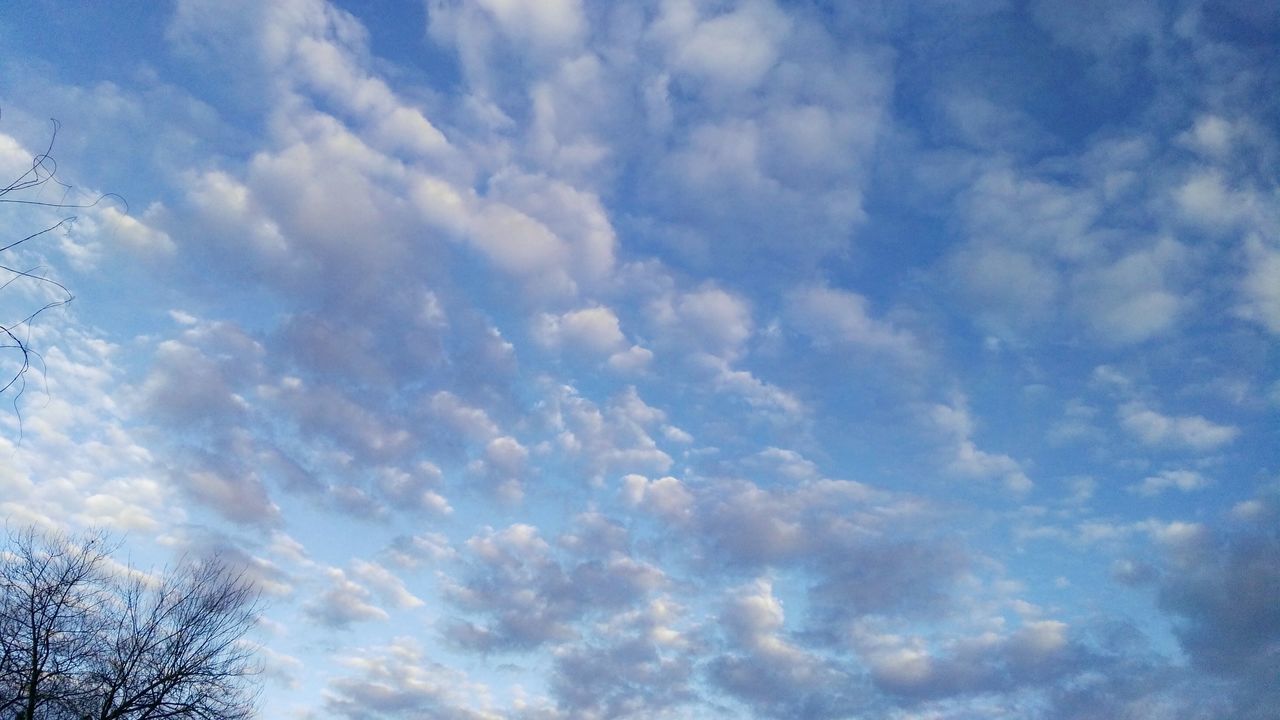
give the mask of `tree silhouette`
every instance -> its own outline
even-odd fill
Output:
[[[253,717],[257,688],[252,646],[244,638],[258,616],[258,595],[246,577],[219,560],[186,561],[156,577],[135,573],[110,573],[110,540],[102,533],[74,536],[42,534],[30,529],[10,534],[0,562],[0,717],[24,720],[135,720],[158,719],[238,720]]]

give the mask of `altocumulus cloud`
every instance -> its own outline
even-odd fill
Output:
[[[1278,4],[1193,0],[876,5],[767,0],[431,0],[424,2],[181,0],[161,7],[19,8],[0,21],[0,167],[15,178],[48,143],[50,115],[64,123],[54,148],[72,200],[114,190],[130,200],[80,209],[78,221],[4,251],[6,268],[39,268],[75,290],[77,302],[29,327],[42,361],[0,418],[0,510],[11,524],[127,531],[129,552],[146,561],[216,554],[242,568],[272,601],[253,639],[267,667],[263,717],[591,720],[602,718],[1269,718],[1280,668],[1278,341],[1280,337],[1280,131]],[[47,207],[4,205],[3,237],[17,239],[61,219]],[[0,291],[5,327],[53,297],[17,280]]]

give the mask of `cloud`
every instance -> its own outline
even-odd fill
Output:
[[[700,17],[696,5],[689,3],[669,3],[655,22],[652,33],[666,42],[669,59],[677,72],[686,73],[706,83],[711,93],[741,93],[757,86],[777,60],[780,45],[790,31],[790,21],[771,1],[749,3],[730,11],[707,18]]]
[[[962,291],[969,301],[981,308],[984,314],[1004,326],[1016,327],[1023,324],[1028,324],[1050,312],[1057,302],[1061,279],[1055,268],[1044,260],[1030,253],[998,247],[975,247],[960,250],[950,261],[949,272],[957,278]]]
[[[1032,18],[1051,35],[1054,41],[1068,47],[1089,53],[1099,65],[1116,61],[1119,56],[1145,41],[1149,41],[1157,35],[1165,18],[1159,3],[1143,1],[1131,3],[1117,4],[1105,2],[1089,2],[1089,17],[1096,18],[1096,22],[1087,21],[1082,14],[1069,12],[1051,2],[1035,2],[1031,10]]]
[[[492,178],[490,189],[492,201],[480,204],[468,222],[466,238],[502,271],[526,281],[533,292],[572,296],[582,287],[588,288],[603,281],[613,269],[616,238],[607,214],[594,194],[576,189],[558,181],[505,172]]]
[[[185,553],[198,559],[213,558],[244,574],[256,590],[274,599],[283,600],[293,596],[299,584],[299,572],[308,568],[309,561],[290,550],[292,538],[277,532],[270,544],[250,541],[227,534],[200,527],[179,528],[172,540]]]
[[[744,298],[713,286],[698,290],[659,298],[650,307],[648,313],[665,342],[681,348],[683,352],[693,355],[698,350],[723,358],[732,359],[738,356],[744,343],[751,337],[754,327],[750,307]]]
[[[568,641],[576,636],[572,623],[596,609],[626,608],[663,583],[664,574],[655,567],[633,559],[622,549],[607,550],[603,556],[560,561],[536,528],[518,523],[500,531],[489,530],[466,541],[466,571],[462,580],[451,582],[445,589],[446,596],[457,608],[485,619],[485,625],[458,619],[445,628],[445,636],[459,647],[479,651],[529,649],[548,643]]]
[[[1171,554],[1170,564],[1157,592],[1160,607],[1183,621],[1174,627],[1179,640],[1194,666],[1226,680],[1233,706],[1230,716],[1262,719],[1279,698],[1272,679],[1280,668],[1280,610],[1274,600],[1280,585],[1280,539],[1272,529],[1231,535],[1215,534],[1194,551],[1181,550]]]
[[[643,506],[646,510],[664,518],[668,521],[679,524],[690,519],[693,515],[695,498],[678,479],[670,476],[650,480],[641,475],[630,474],[623,477],[621,495],[630,506]]]
[[[1253,213],[1255,198],[1249,191],[1232,189],[1219,169],[1207,168],[1193,172],[1174,192],[1174,199],[1177,207],[1184,217],[1193,224],[1220,232],[1224,232],[1249,220]]]
[[[263,3],[184,0],[173,5],[168,55],[144,53],[145,73],[115,74],[91,88],[47,84],[66,73],[63,32],[0,71],[17,96],[44,97],[98,117],[71,142],[105,144],[101,173],[126,173],[146,212],[132,219],[104,207],[32,262],[67,266],[89,300],[36,333],[49,361],[49,394],[24,398],[21,440],[0,441],[0,514],[47,526],[101,523],[142,534],[146,552],[220,548],[277,600],[262,628],[298,688],[270,688],[264,713],[284,716],[584,719],[712,714],[786,718],[1135,717],[1262,719],[1275,704],[1274,540],[1257,458],[1266,407],[1247,390],[1273,385],[1262,347],[1280,329],[1275,292],[1274,142],[1263,130],[1268,86],[1260,9],[1095,3],[1077,14],[1041,2],[892,5],[664,0],[646,5],[568,0],[432,0],[406,14],[313,0]],[[1149,397],[1233,402],[1229,422],[1202,408],[1166,415]],[[1018,434],[1016,422],[1071,446],[991,448]],[[1161,612],[1135,627],[1115,611],[1150,595]],[[1043,503],[991,507],[990,493],[1029,494],[1035,474]],[[456,669],[499,652],[482,685]],[[1122,444],[1107,441],[1102,402],[1111,399]],[[119,37],[129,18],[104,13],[100,37]],[[26,155],[0,135],[0,165]],[[1162,454],[1216,454],[1184,467]],[[163,261],[163,273],[133,269],[138,258]],[[1105,503],[1128,485],[1134,502]]]
[[[387,559],[396,566],[407,569],[415,569],[426,563],[443,561],[455,557],[456,553],[448,538],[440,533],[425,533],[417,535],[399,535],[394,538],[384,552]]]
[[[358,560],[352,563],[352,574],[379,595],[383,602],[398,609],[408,609],[421,607],[425,604],[421,599],[412,594],[406,587],[402,579],[386,568],[376,563]]]
[[[390,617],[385,610],[372,603],[372,594],[365,586],[352,579],[341,568],[331,567],[325,570],[326,589],[304,606],[304,613],[314,622],[334,628],[345,629],[358,622],[385,621]],[[361,566],[366,576],[377,569],[367,564]],[[389,589],[396,589],[393,582]],[[385,579],[376,576],[375,580]]]
[[[197,326],[184,332],[183,340],[166,340],[158,344],[150,371],[140,388],[143,403],[158,417],[181,426],[194,426],[232,422],[243,417],[248,407],[243,394],[245,384],[257,374],[263,351],[261,345],[235,326],[217,323],[211,325]]]
[[[618,317],[609,308],[597,306],[569,312],[559,315],[541,314],[535,323],[535,335],[541,343],[554,347],[565,345],[572,349],[580,349],[596,355],[609,355],[626,352],[626,338],[620,328]]]
[[[756,712],[766,717],[811,718],[833,718],[846,716],[860,707],[856,680],[820,658],[787,641],[783,632],[785,617],[781,603],[773,593],[772,583],[767,579],[758,579],[754,583],[731,590],[722,613],[722,626],[727,634],[729,654],[716,659],[709,669],[714,682],[744,702]]]
[[[99,214],[103,233],[120,244],[127,250],[145,259],[163,258],[172,255],[176,248],[175,244],[167,233],[150,226],[146,219],[163,212],[162,206],[153,205],[144,212],[143,221],[123,213],[113,207],[105,207]]]
[[[1020,686],[1045,684],[1086,671],[1092,659],[1084,648],[1071,640],[1069,625],[1057,620],[1027,620],[1014,631],[1004,634],[991,632],[973,637],[953,637],[945,643],[946,647],[933,650],[922,638],[907,638],[890,634],[880,634],[864,629],[855,632],[853,645],[868,664],[873,681],[883,690],[900,696],[920,698],[941,697],[1010,690]]]
[[[311,386],[300,378],[286,376],[273,386],[260,387],[260,393],[266,401],[277,405],[306,433],[325,439],[364,462],[377,463],[402,459],[412,452],[412,434],[394,419],[382,416],[341,392],[337,387],[328,384]]]
[[[626,374],[637,374],[643,372],[653,360],[655,354],[646,348],[634,344],[629,348],[610,355],[608,362],[608,366],[615,371]]]
[[[501,434],[499,428],[484,409],[466,404],[461,398],[448,390],[441,390],[432,395],[429,401],[429,411],[442,421],[445,427],[472,442],[486,442]]]
[[[523,497],[523,483],[528,463],[529,451],[517,439],[507,436],[493,438],[485,445],[482,457],[472,461],[468,467],[468,471],[479,477],[495,492],[496,496],[505,502],[517,504]]]
[[[129,385],[123,349],[70,317],[31,337],[41,351],[43,377],[39,395],[28,390],[26,397],[4,396],[7,409],[0,413],[0,453],[9,459],[0,465],[0,514],[15,526],[28,525],[51,529],[95,526],[145,535],[159,531],[168,523],[186,521],[190,516],[147,434],[139,425],[136,409],[121,390]]]
[[[758,378],[749,370],[733,369],[724,359],[704,354],[696,360],[708,372],[713,389],[730,396],[739,398],[766,420],[784,423],[796,421],[804,416],[808,407],[797,397],[783,388]]]
[[[557,705],[571,717],[637,718],[642,717],[678,717],[687,703],[696,700],[694,663],[696,646],[690,632],[682,631],[684,610],[668,600],[655,599],[644,608],[621,613],[599,626],[599,636],[595,641],[562,647],[555,652],[551,686]]]
[[[457,42],[462,46],[462,55],[475,63],[477,56],[490,50],[487,46],[494,42],[481,26],[489,26],[501,33],[507,41],[513,41],[519,51],[540,55],[568,51],[580,42],[587,29],[584,10],[579,0],[550,0],[540,3],[531,3],[520,0],[442,0],[432,2],[428,7],[429,31],[444,42]]]
[[[408,469],[393,467],[379,467],[374,481],[375,486],[391,507],[398,510],[411,512],[420,511],[434,514],[447,515],[453,511],[446,498],[436,491],[443,481],[441,469],[428,461],[424,461]]]
[[[168,471],[172,483],[197,502],[213,510],[228,520],[245,525],[265,527],[278,526],[282,520],[280,508],[273,500],[268,486],[259,469],[259,453],[252,436],[242,428],[232,428],[213,436],[208,447],[179,448],[171,459],[172,464]]]
[[[858,294],[842,290],[818,286],[799,289],[790,295],[788,314],[791,321],[820,347],[840,348],[853,347],[886,353],[912,363],[919,363],[922,352],[913,336],[885,321],[875,319],[868,313],[868,299]]]
[[[1117,411],[1123,427],[1146,445],[1179,447],[1195,451],[1211,451],[1230,443],[1240,434],[1240,430],[1234,426],[1216,424],[1199,415],[1167,416],[1138,402],[1131,402],[1123,405]]]
[[[663,520],[674,542],[689,545],[706,572],[729,575],[773,568],[806,568],[808,618],[819,635],[838,635],[846,624],[866,615],[927,617],[948,608],[957,582],[964,576],[972,559],[964,546],[935,536],[926,520],[930,513],[916,503],[856,482],[822,478],[788,479],[775,487],[740,479],[725,478],[693,485],[669,477],[651,481],[641,476],[624,477],[620,493],[625,502]]]
[[[902,539],[875,541],[846,538],[837,554],[833,547],[818,552],[832,552],[821,559],[821,573],[808,595],[815,616],[832,625],[825,631],[829,632],[860,617],[869,615],[926,617],[939,614],[950,606],[958,582],[963,579],[973,559],[965,548],[940,539]]]
[[[1130,253],[1112,264],[1083,273],[1076,280],[1077,305],[1096,336],[1108,344],[1125,344],[1143,341],[1164,333],[1169,330],[1188,305],[1185,295],[1170,285],[1169,279],[1176,270],[1182,270],[1189,261],[1187,248],[1174,241],[1162,238],[1146,250]]]
[[[929,411],[929,417],[933,424],[952,441],[949,451],[948,467],[953,472],[962,476],[977,478],[1001,478],[1007,489],[1015,493],[1024,493],[1032,488],[1033,484],[1019,462],[1007,455],[990,453],[979,448],[971,438],[974,431],[973,422],[965,403],[963,399],[955,405],[935,404]]]
[[[343,655],[341,662],[351,673],[331,679],[322,694],[325,709],[334,715],[355,720],[369,720],[380,717],[406,718],[427,716],[444,720],[496,720],[504,716],[484,707],[488,694],[486,687],[469,679],[459,671],[427,660],[425,653],[415,639],[398,636],[385,645],[360,648]]]
[[[692,530],[697,541],[705,544],[704,556],[735,566],[758,567],[778,563],[798,562],[810,553],[821,553],[834,548],[848,548],[877,534],[874,530],[883,521],[873,500],[881,499],[875,491],[857,482],[822,479],[787,488],[767,489],[747,480],[724,479],[701,487],[685,489],[680,483],[660,480],[647,484],[640,499],[644,506],[674,520],[684,517],[684,492],[693,493],[696,500]],[[659,501],[671,501],[672,508]]]
[[[1240,284],[1240,292],[1244,299],[1243,304],[1237,310],[1240,315],[1258,323],[1274,334],[1280,334],[1280,268],[1280,249],[1266,243],[1255,236],[1250,236],[1246,241],[1245,245],[1248,268]]]
[[[1158,495],[1169,489],[1177,489],[1183,492],[1188,492],[1205,488],[1210,481],[1198,472],[1187,470],[1164,470],[1157,474],[1145,478],[1140,484],[1131,486],[1131,490],[1143,496],[1150,497]]]
[[[653,436],[652,432],[659,429],[666,416],[643,402],[634,387],[629,387],[613,397],[604,407],[600,407],[569,386],[548,387],[543,411],[547,425],[556,432],[555,441],[567,457],[580,464],[584,477],[592,483],[602,482],[608,473],[666,473],[675,462]]]

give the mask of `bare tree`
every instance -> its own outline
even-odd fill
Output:
[[[1,675],[5,683],[0,695],[0,712],[17,711],[23,719],[61,715],[72,709],[86,692],[80,680],[90,669],[96,650],[98,612],[104,598],[104,579],[101,570],[106,554],[104,537],[98,534],[75,538],[39,535],[32,529],[10,537],[0,576],[0,627],[3,631],[6,664]]]
[[[22,720],[160,720],[164,719],[235,720],[253,717],[257,668],[245,636],[258,616],[258,595],[244,575],[217,559],[185,562],[155,578],[136,573],[124,578],[109,572],[107,539],[101,533],[82,536],[42,535],[29,530],[10,536],[0,566],[0,716]]]
[[[108,641],[96,666],[92,682],[98,701],[91,718],[106,720],[133,718],[207,718],[211,720],[246,718],[253,716],[253,693],[246,692],[257,670],[250,647],[244,641],[244,635],[257,619],[256,594],[243,575],[216,560],[209,562],[187,562],[153,587],[141,579],[133,579],[122,588]]]
[[[45,225],[40,230],[9,241],[0,240],[0,290],[10,289],[16,284],[29,284],[35,289],[48,291],[43,299],[37,299],[12,318],[0,316],[0,351],[6,365],[0,371],[0,396],[12,392],[15,411],[26,384],[26,374],[31,369],[33,360],[40,361],[40,355],[31,347],[29,334],[32,322],[42,313],[70,302],[74,297],[67,287],[50,277],[38,266],[24,268],[9,259],[24,244],[60,229],[69,228],[78,219],[73,215],[66,215]],[[0,189],[0,204],[31,206],[59,211],[94,207],[108,198],[113,198],[127,209],[127,205],[120,196],[110,193],[101,195],[86,204],[67,201],[72,187],[57,179],[57,165],[51,153],[60,127],[56,120],[52,120],[52,129],[45,150],[32,158],[30,167]],[[41,189],[51,184],[61,191],[61,197],[54,199],[41,195]]]

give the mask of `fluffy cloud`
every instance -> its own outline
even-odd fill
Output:
[[[523,483],[529,456],[528,449],[513,437],[503,436],[492,439],[485,445],[482,457],[475,460],[468,466],[468,470],[485,482],[495,492],[497,496],[507,502],[519,502],[523,496]]]
[[[1148,497],[1157,495],[1169,489],[1176,489],[1185,492],[1201,489],[1209,485],[1209,480],[1199,473],[1191,470],[1165,470],[1157,474],[1144,478],[1141,483],[1131,487],[1135,492]]]
[[[1041,683],[1056,677],[1078,673],[1086,669],[1090,660],[1084,648],[1070,641],[1068,624],[1054,620],[1031,620],[1008,634],[988,633],[974,637],[962,637],[949,640],[945,649],[934,650],[920,638],[908,638],[861,629],[855,633],[853,643],[859,654],[867,660],[873,680],[879,687],[894,694],[922,698],[1008,690],[1020,685]]]
[[[696,699],[693,683],[696,643],[690,632],[681,630],[683,610],[668,600],[656,599],[643,608],[619,614],[599,626],[599,637],[594,642],[560,648],[556,653],[552,689],[559,707],[573,718],[606,717],[679,717],[685,704]]]
[[[791,296],[789,315],[793,323],[814,340],[815,344],[834,348],[859,347],[891,354],[909,362],[919,362],[921,352],[912,334],[894,327],[888,322],[871,317],[868,311],[866,298],[855,293],[823,287],[809,287],[797,291]]]
[[[1029,490],[1033,484],[1019,463],[1008,455],[991,453],[978,448],[971,438],[974,431],[974,423],[963,401],[954,405],[937,404],[929,410],[929,417],[938,429],[948,436],[952,442],[949,451],[948,467],[958,475],[977,478],[1001,478],[1007,489],[1016,493],[1023,493]]]
[[[594,483],[602,482],[607,473],[663,473],[670,469],[674,461],[653,436],[654,432],[663,428],[664,414],[646,404],[632,387],[618,394],[602,408],[570,387],[549,388],[544,410],[547,424],[556,431],[556,444],[571,458],[580,464],[587,479]]]
[[[1095,335],[1107,343],[1124,344],[1147,340],[1169,329],[1177,319],[1186,302],[1183,295],[1170,286],[1168,279],[1175,269],[1183,268],[1188,261],[1188,250],[1174,241],[1164,239],[1154,244],[1150,249],[1129,254],[1108,266],[1089,271],[1078,277],[1077,304]]]
[[[513,525],[500,531],[489,530],[466,541],[468,568],[464,579],[446,588],[447,597],[460,609],[486,618],[484,625],[464,620],[455,621],[445,629],[447,637],[460,647],[484,651],[534,648],[545,643],[569,640],[576,635],[571,623],[595,609],[627,607],[664,582],[661,570],[630,558],[623,548],[600,548],[602,555],[564,562],[557,558],[552,548],[531,525]]]
[[[566,345],[571,348],[585,350],[594,354],[611,355],[624,350],[626,339],[621,330],[617,316],[608,307],[591,307],[558,315],[542,314],[536,322],[535,332],[540,341],[550,346]]]
[[[1126,403],[1117,410],[1122,426],[1143,443],[1156,446],[1165,445],[1199,451],[1212,451],[1233,441],[1239,434],[1239,428],[1217,424],[1199,415],[1175,416],[1165,415],[1140,403]]]
[[[846,716],[860,706],[855,680],[816,656],[787,641],[783,631],[785,617],[781,603],[774,595],[771,581],[762,579],[732,591],[725,604],[722,619],[732,653],[713,662],[710,672],[714,681],[764,717],[834,718]]]
[[[1246,244],[1246,253],[1248,260],[1248,269],[1241,284],[1241,293],[1246,301],[1238,311],[1245,317],[1255,321],[1267,328],[1271,333],[1280,333],[1280,289],[1280,250],[1265,243],[1256,237],[1250,237]]]
[[[750,308],[745,299],[717,287],[708,287],[700,290],[659,298],[649,309],[648,314],[666,342],[688,349],[694,348],[716,356],[731,359],[739,354],[744,343],[751,337],[754,327]]]
[[[387,620],[389,616],[385,610],[371,602],[373,598],[369,590],[363,585],[349,578],[345,572],[338,568],[328,568],[325,573],[327,587],[317,596],[305,606],[305,612],[315,622],[337,628],[346,628],[355,622]],[[364,566],[364,574],[368,574],[373,566]]]
[[[351,673],[331,680],[323,693],[324,707],[335,715],[354,720],[366,720],[377,717],[420,717],[424,715],[452,720],[495,720],[503,716],[485,709],[475,709],[487,695],[487,689],[456,670],[428,661],[421,646],[411,638],[399,636],[386,645],[362,648],[343,657],[341,662]]]

